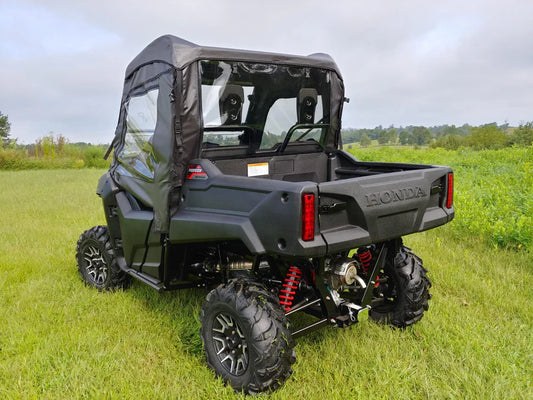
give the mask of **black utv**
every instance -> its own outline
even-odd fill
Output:
[[[126,287],[132,276],[159,291],[196,287],[211,288],[200,314],[202,338],[208,365],[237,390],[252,393],[277,389],[291,375],[296,337],[322,326],[346,327],[355,322],[361,310],[368,310],[370,318],[404,328],[420,320],[428,306],[430,282],[420,258],[402,244],[401,236],[441,226],[453,219],[453,175],[450,167],[359,161],[342,150],[340,134],[342,109],[345,102],[343,80],[335,62],[326,54],[299,56],[198,46],[168,34],[149,44],[127,67],[117,129],[112,143],[113,161],[109,170],[100,179],[96,193],[102,198],[107,226],[97,226],[84,232],[77,243],[77,265],[84,282],[101,290]],[[305,313],[304,324],[296,329],[291,324],[295,314]]]

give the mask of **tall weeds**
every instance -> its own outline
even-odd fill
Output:
[[[454,151],[439,149],[420,149],[390,148],[356,149],[351,151],[358,159],[367,160],[448,165],[454,169],[455,189],[455,204],[456,218],[451,224],[451,233],[458,237],[470,235],[480,238],[495,247],[528,250],[533,249],[533,146],[508,148],[499,150],[488,150],[476,151],[464,148]]]
[[[103,159],[107,148],[107,145],[94,145],[82,143],[74,144],[70,144],[63,135],[50,135],[36,140],[35,144],[27,146],[16,145],[12,145],[7,148],[0,148],[0,170],[52,169],[75,169],[87,167],[90,168],[107,168],[110,162]]]

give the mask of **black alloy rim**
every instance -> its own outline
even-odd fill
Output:
[[[213,322],[212,333],[214,348],[221,365],[231,374],[235,376],[239,376],[244,374],[248,367],[249,358],[246,340],[241,328],[232,316],[224,313],[218,313],[215,317]]]

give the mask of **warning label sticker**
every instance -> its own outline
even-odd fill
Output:
[[[267,162],[265,163],[248,164],[248,176],[250,177],[255,176],[268,175],[269,173],[269,166]]]

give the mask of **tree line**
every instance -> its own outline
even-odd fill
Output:
[[[385,128],[378,126],[372,129],[360,129],[348,128],[342,130],[343,144],[358,143],[363,147],[367,147],[376,141],[381,145],[412,145],[438,147],[454,150],[460,147],[470,147],[476,149],[497,149],[510,146],[529,146],[533,144],[533,122],[522,123],[517,127],[512,127],[507,124],[499,125],[495,122],[478,126],[473,126],[466,124],[459,127],[452,125],[446,125],[427,127],[421,126],[393,127]]]
[[[407,145],[437,147],[454,150],[464,146],[478,150],[487,149],[498,149],[510,146],[518,146],[525,147],[533,145],[533,121],[520,124],[517,128],[507,124],[499,125],[495,122],[478,126],[473,126],[466,124],[458,127],[454,125],[444,125],[427,127],[423,126],[390,127],[386,128],[380,126],[362,129],[348,128],[342,130],[342,139],[344,144],[358,143],[362,147],[367,147],[376,141],[380,145]],[[102,159],[108,145],[93,145],[84,142],[70,143],[67,138],[60,134],[56,135],[52,132],[38,139],[34,143],[26,145],[18,144],[16,139],[10,137],[11,124],[7,116],[0,112],[0,169],[55,168],[106,167],[110,162]],[[274,136],[272,140],[279,141],[279,136]],[[267,134],[267,139],[272,135]]]

